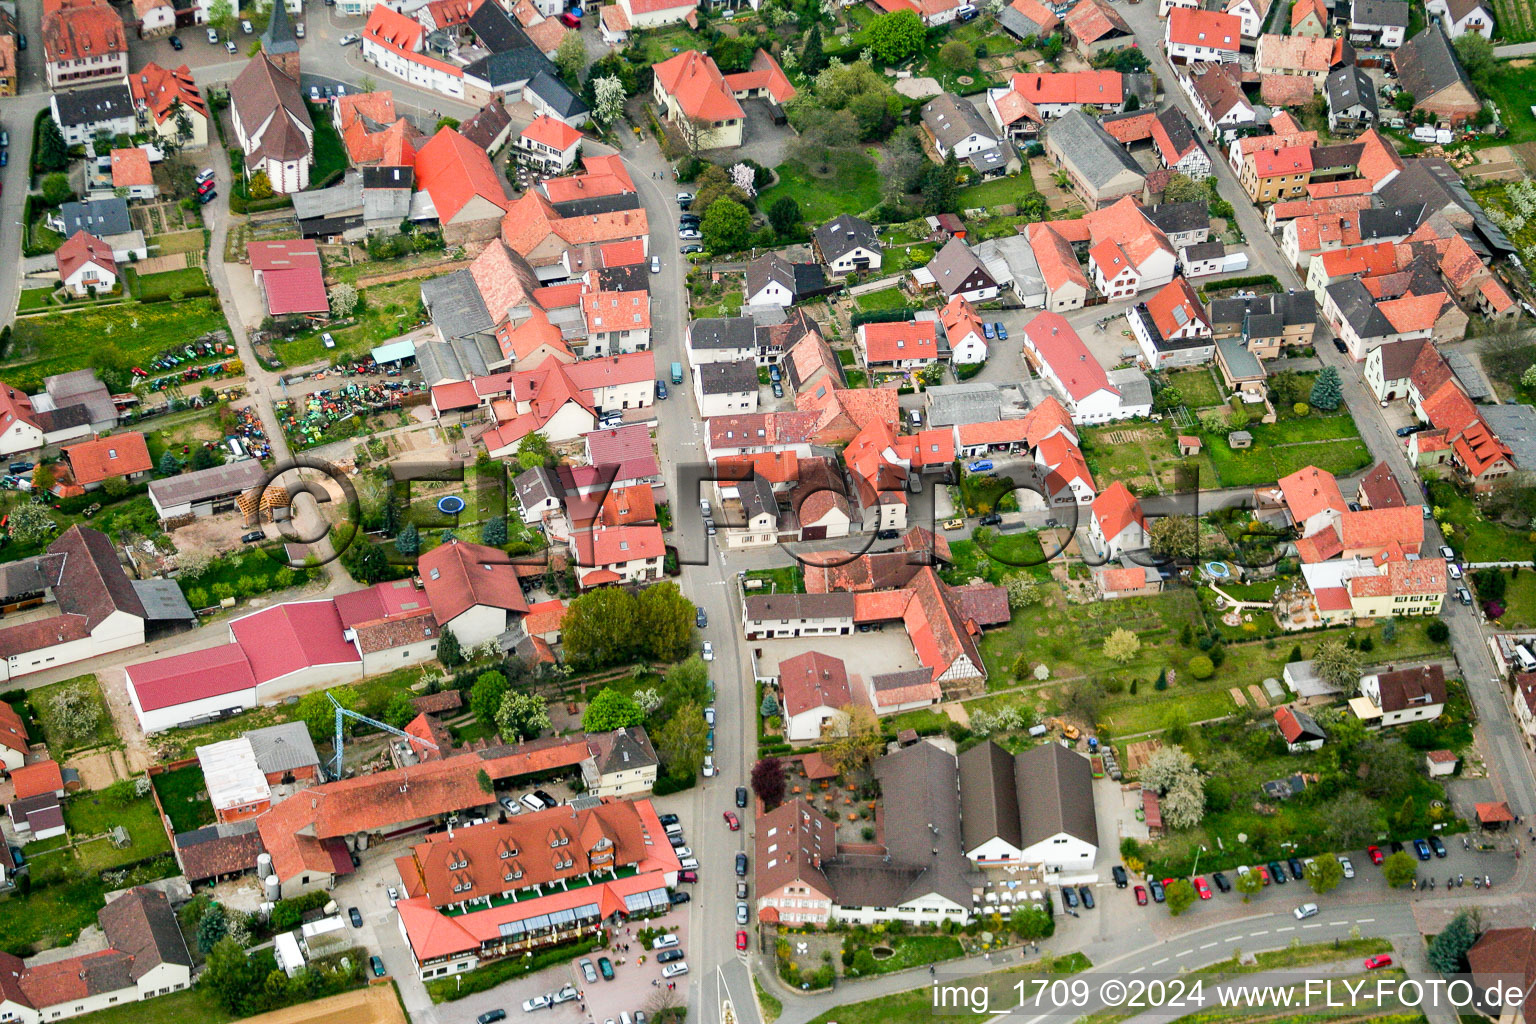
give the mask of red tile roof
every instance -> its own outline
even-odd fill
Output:
[[[1324,73],[1331,67],[1334,45],[1333,39],[1328,37],[1289,36],[1273,34],[1260,35],[1256,48],[1258,52],[1256,63],[1262,73],[1270,69]]]
[[[1086,291],[1088,282],[1068,240],[1051,226],[1040,224],[1028,225],[1027,237],[1047,288],[1052,291],[1074,283]]]
[[[521,133],[522,137],[549,147],[557,152],[563,152],[579,144],[584,136],[578,130],[562,122],[541,114]]]
[[[937,358],[937,338],[935,321],[923,321],[889,322],[864,324],[859,327],[860,343],[870,364],[920,359],[933,360]]]
[[[796,90],[779,64],[766,50],[759,48],[755,53],[748,71],[725,76],[725,83],[733,92],[742,93],[764,90],[778,104],[785,104],[796,95]]]
[[[362,33],[364,40],[372,42],[408,60],[454,77],[462,77],[462,67],[430,56],[422,51],[426,28],[419,22],[382,4],[375,4]]]
[[[255,241],[246,243],[252,269],[260,273],[262,287],[265,292],[269,313],[275,317],[295,313],[327,313],[329,308],[320,259],[315,241],[310,238],[278,241]]]
[[[1359,492],[1363,504],[1371,508],[1392,508],[1406,505],[1407,501],[1394,473],[1387,463],[1384,461],[1379,463],[1362,478],[1359,485]]]
[[[1384,562],[1380,576],[1355,576],[1347,582],[1351,596],[1363,598],[1444,593],[1447,583],[1446,563],[1444,558],[1419,558],[1413,561],[1395,560]]]
[[[422,579],[435,616],[445,626],[458,616],[476,606],[492,607],[525,614],[528,608],[511,557],[500,549],[454,540],[436,547],[418,557],[418,573]]]
[[[1314,466],[1308,466],[1282,478],[1278,482],[1288,508],[1295,522],[1300,525],[1323,511],[1344,512],[1348,507],[1333,475]]]
[[[1115,32],[1131,36],[1131,30],[1119,13],[1099,0],[1081,0],[1064,17],[1065,26],[1073,38],[1084,44],[1091,44]]]
[[[61,280],[66,280],[88,262],[116,276],[117,268],[111,247],[101,240],[81,229],[60,246],[55,255]]]
[[[9,703],[0,702],[0,747],[5,747],[26,754],[30,748],[29,738],[23,721],[20,716]]]
[[[1167,39],[1173,43],[1223,50],[1235,53],[1239,50],[1241,38],[1241,19],[1237,16],[1221,12],[1179,7],[1169,10],[1167,25]]]
[[[154,181],[148,154],[143,148],[136,147],[125,149],[111,149],[109,157],[114,188],[127,188],[153,185]]]
[[[791,716],[823,707],[841,709],[854,701],[844,662],[839,658],[813,651],[782,661],[779,666],[779,685],[786,713]]]
[[[1025,334],[1042,361],[1050,367],[1074,401],[1081,401],[1100,390],[1107,390],[1118,394],[1109,381],[1102,367],[1090,353],[1067,321],[1057,313],[1043,312],[1036,315],[1025,327]]]
[[[633,181],[621,158],[616,155],[583,155],[583,173],[564,177],[547,179],[543,184],[544,194],[551,203],[561,203],[583,198],[636,192]]]
[[[566,604],[557,598],[530,605],[523,624],[527,632],[531,635],[540,636],[559,632],[566,610]]]
[[[1363,150],[1357,161],[1357,170],[1361,177],[1371,182],[1373,190],[1381,187],[1387,177],[1403,170],[1406,165],[1394,146],[1373,127],[1367,130],[1354,141],[1363,144]]]
[[[126,673],[139,708],[146,712],[245,690],[254,690],[257,682],[249,660],[240,644],[223,645],[166,657],[129,666]]]
[[[429,194],[442,223],[447,224],[474,198],[478,197],[503,211],[509,207],[501,182],[484,151],[451,128],[443,127],[418,152],[415,165],[417,188]],[[380,4],[375,13],[384,8]]]
[[[1146,304],[1148,312],[1164,339],[1171,338],[1192,323],[1196,323],[1203,329],[1199,333],[1209,335],[1211,331],[1204,307],[1192,287],[1184,277],[1176,276],[1170,283],[1159,290]]]
[[[1145,521],[1139,502],[1122,481],[1115,481],[1096,497],[1092,505],[1092,515],[1098,521],[1100,530],[1105,538],[1114,538],[1130,525],[1144,525]]]
[[[746,118],[743,111],[712,58],[695,50],[687,50],[653,66],[653,73],[661,88],[676,101],[685,116],[715,122]]]
[[[153,466],[143,433],[126,432],[68,446],[63,449],[77,483],[84,485],[149,471]]]
[[[577,535],[573,539],[578,564],[585,567],[604,567],[660,558],[665,554],[665,544],[660,527],[655,525],[609,527]]]
[[[64,783],[60,767],[54,760],[49,759],[24,766],[12,771],[10,775],[16,799],[25,799],[35,796],[64,791]]]
[[[1257,177],[1261,179],[1270,177],[1312,172],[1312,159],[1310,147],[1297,145],[1289,146],[1260,149],[1250,154],[1249,158],[1254,164]]]
[[[44,0],[41,27],[45,55],[48,62],[89,61],[128,51],[122,17],[103,0]]]
[[[1395,507],[1372,508],[1359,511],[1346,511],[1340,516],[1339,529],[1344,550],[1355,550],[1386,546],[1393,543],[1401,544],[1405,549],[1416,552],[1424,542],[1424,530],[1421,506],[1400,505]]]
[[[245,652],[258,683],[266,683],[312,666],[356,663],[360,660],[357,650],[344,638],[342,624],[334,602],[326,599],[276,605],[233,620],[230,624],[230,633]]]

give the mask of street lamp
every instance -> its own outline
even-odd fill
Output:
[[[1200,845],[1194,864],[1194,869],[1192,872],[1192,876],[1198,875],[1198,864],[1199,858],[1202,853],[1207,851],[1207,847],[1204,845]]]

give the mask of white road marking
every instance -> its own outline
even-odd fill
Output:
[[[1191,949],[1187,949],[1176,954],[1177,957],[1183,957],[1188,955],[1194,951]]]
[[[1345,921],[1335,921],[1333,922],[1328,922],[1329,926],[1332,927],[1344,926],[1349,922]]]
[[[1239,940],[1239,936],[1231,936],[1222,941],[1227,942],[1234,942]]]
[[[1137,974],[1142,972],[1146,968],[1138,966],[1130,971],[1131,974]]]
[[[1170,959],[1167,956],[1154,962],[1151,966],[1158,966],[1166,962]]]
[[[1216,941],[1199,946],[1202,949],[1206,949],[1211,948],[1217,945]]]
[[[1374,923],[1375,919],[1373,918],[1369,918],[1365,919],[1357,919],[1355,923],[1359,924],[1370,923]]]
[[[1250,932],[1248,937],[1256,937],[1266,935],[1268,934],[1268,930],[1264,930],[1251,933]]]
[[[1318,928],[1324,926],[1320,923],[1315,923],[1302,926],[1305,929],[1309,929]]]

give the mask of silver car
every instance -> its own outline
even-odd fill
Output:
[[[587,984],[595,984],[598,980],[595,968],[591,960],[587,958],[583,958],[577,962],[584,979]]]

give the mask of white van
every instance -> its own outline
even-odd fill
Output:
[[[660,950],[677,947],[679,944],[679,939],[675,933],[667,933],[655,939],[652,944],[652,950]]]
[[[533,811],[539,811],[546,808],[545,802],[535,795],[531,793],[521,797],[520,801],[524,806]]]
[[[1531,672],[1536,671],[1536,658],[1526,646],[1516,644],[1514,648],[1514,655],[1520,670],[1524,672]]]
[[[675,822],[665,826],[665,831],[668,836],[681,836],[683,833],[683,828],[680,823]]]
[[[699,866],[697,859],[691,856],[680,859],[680,868],[687,870],[697,870]]]

